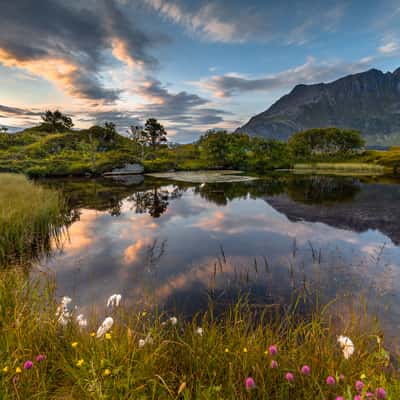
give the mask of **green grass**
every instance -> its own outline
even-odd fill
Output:
[[[294,171],[310,171],[327,172],[350,173],[373,174],[381,174],[385,173],[386,169],[384,166],[371,163],[344,162],[335,162],[327,163],[318,162],[314,163],[299,163],[294,165]]]
[[[355,396],[354,382],[362,376],[367,388],[373,390],[378,387],[384,387],[388,393],[388,399],[400,399],[400,385],[395,372],[388,365],[388,355],[383,346],[380,332],[371,322],[365,323],[362,316],[353,315],[340,332],[352,338],[356,351],[348,361],[343,356],[336,339],[338,321],[330,320],[326,309],[316,312],[306,319],[295,318],[296,308],[291,308],[271,319],[272,309],[267,307],[252,307],[244,302],[236,305],[219,318],[214,317],[212,304],[209,311],[186,322],[179,318],[175,327],[166,315],[157,315],[149,310],[135,313],[126,311],[123,307],[109,312],[115,322],[110,332],[110,337],[98,339],[92,335],[105,315],[93,317],[86,328],[79,328],[74,321],[64,327],[57,322],[54,286],[46,281],[28,281],[17,270],[3,272],[0,281],[0,392],[4,399],[249,399],[334,399],[340,395],[349,400]],[[244,386],[244,380],[249,376],[254,378],[257,388],[248,393]],[[272,343],[278,347],[278,354],[274,356],[264,353]],[[311,367],[311,374],[306,377],[299,371],[305,363]],[[140,348],[139,340],[151,334],[152,342]],[[330,374],[339,382],[331,387],[324,382]],[[292,372],[296,378],[291,385],[285,379],[286,372]],[[33,369],[24,370],[23,365],[28,360],[34,360]],[[280,365],[275,370],[270,367],[273,358]],[[45,355],[45,361],[36,362],[37,354]],[[198,326],[203,327],[203,336],[196,333]],[[340,373],[345,376],[343,381],[339,381]]]
[[[51,238],[56,237],[58,231],[65,221],[65,212],[63,199],[58,192],[40,187],[21,175],[9,174],[0,174],[0,267],[15,262],[19,264],[34,255],[38,254],[48,246]]]

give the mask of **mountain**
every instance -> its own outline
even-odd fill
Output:
[[[252,136],[261,136],[267,138],[286,140],[295,132],[311,128],[335,126],[342,128],[348,128],[360,130],[368,145],[387,145],[400,144],[400,67],[396,71],[384,73],[376,69],[372,69],[361,73],[350,75],[329,83],[323,83],[308,85],[298,85],[288,94],[282,97],[267,110],[253,117],[244,125],[236,130],[238,132],[244,132]]]

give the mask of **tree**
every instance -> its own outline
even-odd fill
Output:
[[[8,128],[4,126],[1,126],[0,129],[0,134],[6,134],[8,132]]]
[[[104,136],[103,138],[105,142],[109,142],[114,140],[117,134],[116,127],[115,123],[111,122],[105,122],[104,127]]]
[[[53,112],[48,109],[41,117],[44,122],[44,125],[49,128],[51,132],[62,132],[71,129],[74,125],[71,118],[66,115],[62,114],[58,109]]]
[[[151,118],[146,121],[143,133],[145,139],[147,144],[149,145],[155,150],[157,146],[166,142],[167,142],[167,133],[162,125],[154,118]]]
[[[144,156],[144,148],[147,142],[147,138],[145,132],[143,131],[143,127],[139,126],[130,126],[129,130],[128,131],[127,130],[128,136],[133,142],[139,146],[140,146],[141,155],[141,160],[143,160]]]

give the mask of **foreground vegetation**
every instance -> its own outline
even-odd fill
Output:
[[[146,172],[162,172],[174,170],[238,169],[251,172],[260,173],[278,169],[289,169],[300,163],[339,163],[381,166],[389,173],[400,171],[400,148],[393,148],[389,151],[363,151],[364,142],[359,132],[335,128],[313,129],[297,133],[286,142],[221,131],[209,131],[194,143],[182,145],[167,143],[167,131],[156,119],[149,118],[143,128],[132,126],[125,136],[118,134],[113,123],[107,122],[102,126],[94,126],[88,129],[72,130],[72,120],[58,111],[47,111],[43,116],[43,123],[15,134],[0,132],[0,171],[22,172],[30,176],[40,177],[49,176],[70,176],[99,175],[129,163],[139,162],[144,165]]]
[[[65,212],[63,199],[59,193],[34,184],[22,175],[8,174],[0,174],[0,267],[14,262],[21,263],[22,260],[40,253],[49,248],[51,238],[56,237],[59,230],[65,222]]]
[[[106,316],[114,319],[109,329],[97,330],[103,318],[85,319],[66,297],[58,311],[53,286],[39,281],[28,281],[17,271],[2,272],[0,283],[0,361],[1,365],[0,388],[3,398],[32,399],[283,399],[399,399],[400,385],[395,372],[390,370],[388,354],[385,350],[381,334],[371,323],[362,322],[362,317],[354,316],[341,332],[336,331],[337,321],[333,323],[324,309],[303,320],[296,319],[296,308],[291,308],[273,316],[270,308],[252,307],[244,302],[238,304],[217,319],[211,305],[209,311],[188,321],[146,310],[134,313],[125,311],[123,307],[109,307]],[[341,347],[336,339],[340,332],[350,337],[354,344],[354,354],[346,347]],[[367,392],[375,393],[367,398]]]

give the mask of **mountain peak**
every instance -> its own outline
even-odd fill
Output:
[[[296,85],[288,94],[283,96],[267,110],[253,117],[243,126],[238,128],[237,132],[245,132],[252,136],[259,136],[282,140],[287,140],[294,132],[312,128],[335,126],[342,128],[349,128],[361,131],[368,144],[396,144],[400,144],[400,67],[392,73],[384,73],[377,69],[373,68],[367,71],[343,77],[332,82],[308,85],[302,84]]]

